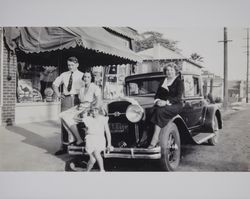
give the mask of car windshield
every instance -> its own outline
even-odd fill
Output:
[[[160,83],[162,79],[162,78],[153,79],[153,78],[151,79],[143,79],[135,80],[128,82],[127,82],[126,86],[128,94],[128,95],[133,96],[142,96],[150,94],[154,94],[156,93]]]

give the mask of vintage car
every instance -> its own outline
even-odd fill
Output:
[[[153,135],[154,126],[149,120],[149,110],[154,104],[154,97],[160,83],[164,78],[163,72],[154,72],[156,73],[139,74],[126,77],[125,82],[125,97],[109,100],[104,100],[109,118],[109,123],[114,150],[108,152],[104,152],[103,157],[108,158],[141,159],[158,159],[162,170],[167,171],[172,171],[176,170],[180,162],[181,150],[181,146],[185,144],[201,144],[206,142],[212,145],[216,145],[218,141],[219,131],[222,127],[221,113],[217,104],[211,104],[204,98],[201,77],[202,76],[188,72],[182,72],[181,76],[184,83],[183,104],[183,108],[182,112],[169,120],[166,126],[161,129],[159,144],[157,147],[150,149],[147,148]],[[68,150],[69,154],[74,155],[84,155],[84,147],[69,145]]]

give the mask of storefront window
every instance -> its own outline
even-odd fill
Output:
[[[92,70],[94,77],[95,84],[98,85],[102,90],[103,84],[103,67],[101,66],[94,66],[92,69]]]
[[[55,96],[54,92],[52,88],[52,84],[58,75],[58,68],[54,66],[49,66],[33,65],[28,63],[22,62],[18,62],[17,85],[17,102],[21,103],[32,102],[51,102],[55,101]]]
[[[124,90],[125,78],[128,74],[129,76],[129,65],[115,65],[107,67],[106,68],[105,82],[104,93],[104,98],[107,99],[113,99],[121,97],[124,97]]]

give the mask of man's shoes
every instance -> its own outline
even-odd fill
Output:
[[[155,144],[154,146],[154,144],[150,144],[147,148],[147,149],[151,149],[155,148],[159,146],[159,143]]]
[[[78,146],[85,146],[85,143],[83,142],[79,143],[76,143],[73,145]]]
[[[67,150],[65,149],[59,149],[59,150],[55,152],[55,153],[56,156],[60,155],[68,153],[67,152]]]
[[[151,149],[152,149],[156,147],[157,146],[155,146],[151,144],[146,148]]]

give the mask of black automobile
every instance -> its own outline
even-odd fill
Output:
[[[221,113],[217,104],[209,104],[203,95],[201,75],[188,72],[183,72],[181,76],[184,83],[183,104],[182,112],[169,120],[166,126],[161,129],[159,144],[156,148],[147,149],[153,134],[154,126],[149,120],[150,109],[154,104],[154,97],[160,83],[165,78],[161,71],[156,73],[139,74],[126,77],[125,82],[125,90],[126,96],[110,100],[104,100],[107,113],[109,117],[109,123],[114,150],[108,152],[104,152],[103,157],[108,158],[137,159],[154,159],[159,161],[163,171],[172,171],[176,170],[180,162],[181,150],[181,146],[187,144],[201,144],[206,142],[212,145],[216,145],[219,137],[219,131],[222,127]],[[69,144],[68,149],[70,155],[84,155],[84,147],[77,147]]]

